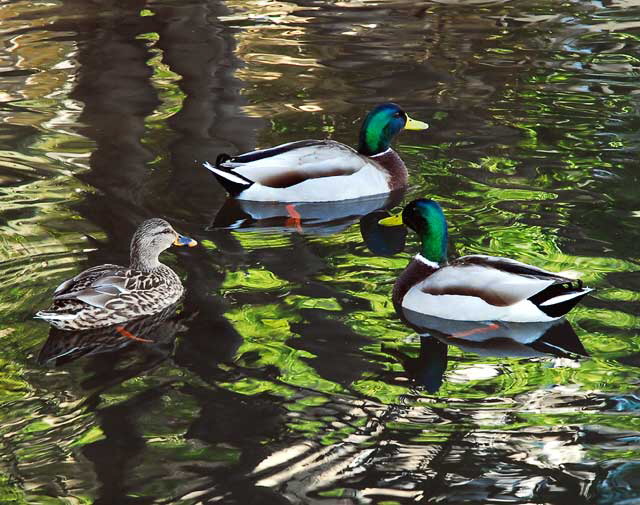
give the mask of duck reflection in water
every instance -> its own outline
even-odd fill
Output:
[[[208,229],[225,229],[241,231],[260,231],[273,233],[290,232],[318,235],[331,235],[341,232],[364,216],[380,209],[389,209],[397,205],[402,199],[405,192],[404,188],[388,194],[336,202],[310,202],[292,203],[248,201],[228,198],[213,219]],[[385,212],[380,218],[385,217]]]
[[[564,319],[541,323],[479,322],[448,320],[411,311],[405,309],[400,315],[404,322],[420,335],[420,347],[418,357],[414,358],[398,350],[386,348],[382,350],[397,358],[403,366],[408,377],[425,388],[428,392],[435,393],[441,387],[447,366],[448,346],[455,346],[466,352],[471,352],[481,356],[494,357],[520,358],[555,357],[578,359],[589,355],[569,322]]]
[[[153,368],[173,354],[176,333],[186,330],[185,322],[190,319],[185,314],[177,312],[177,303],[158,313],[121,324],[81,331],[68,331],[51,328],[48,338],[40,350],[37,360],[40,365],[57,367],[64,366],[81,358],[96,357],[88,366],[94,375],[90,382],[94,384],[106,385],[139,375]]]

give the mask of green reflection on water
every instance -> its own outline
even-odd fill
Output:
[[[287,282],[277,278],[275,274],[265,269],[253,269],[249,269],[233,272],[229,272],[226,276],[225,280],[221,287],[227,293],[239,290],[246,291],[256,290],[263,291],[281,289],[287,286]]]

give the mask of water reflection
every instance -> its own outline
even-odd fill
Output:
[[[37,360],[40,364],[51,367],[66,367],[82,357],[84,371],[79,382],[81,388],[92,392],[87,399],[88,404],[98,400],[101,394],[129,380],[149,373],[171,357],[174,353],[176,336],[187,329],[186,325],[193,315],[188,316],[183,312],[177,312],[178,305],[174,305],[157,314],[132,321],[125,324],[85,331],[63,331],[52,328],[47,339],[40,350]]]
[[[146,349],[162,350],[163,355],[167,348],[173,349],[173,342],[178,331],[186,329],[183,323],[184,315],[177,315],[177,306],[175,304],[156,314],[133,320],[126,323],[91,330],[79,331],[67,331],[51,328],[47,339],[40,350],[37,360],[39,364],[58,367],[74,361],[82,357],[86,357],[108,353],[113,353],[130,346],[139,347]]]
[[[589,356],[580,339],[569,322],[564,319],[542,323],[474,322],[447,320],[411,311],[404,309],[403,314],[403,321],[420,335],[420,344],[418,357],[414,357],[391,347],[382,349],[395,356],[402,364],[408,377],[431,393],[435,393],[440,389],[447,368],[448,346],[454,346],[465,352],[470,352],[482,357],[521,358],[555,357],[576,360]]]
[[[408,231],[406,227],[389,227],[380,225],[379,221],[388,216],[388,213],[382,210],[378,210],[365,215],[360,220],[360,232],[363,242],[369,251],[375,255],[382,256],[392,256],[404,251]]]
[[[640,495],[640,461],[635,461],[626,463],[612,462],[608,465],[605,473],[598,476],[594,486],[595,492],[595,498],[597,505],[632,505],[637,502]]]
[[[629,2],[435,2],[377,1],[357,2],[229,0],[82,2],[71,0],[36,4],[21,0],[2,4],[0,123],[0,281],[2,353],[0,495],[17,503],[194,503],[263,504],[339,502],[349,503],[617,503],[636,499],[638,450],[638,342],[637,191],[638,111],[638,12]],[[226,198],[200,165],[220,152],[242,152],[310,136],[354,144],[363,109],[390,98],[435,121],[427,137],[405,133],[398,148],[410,171],[409,197],[429,195],[448,204],[458,253],[478,252],[513,257],[558,271],[578,268],[598,291],[572,314],[569,321],[593,357],[561,360],[548,350],[571,340],[567,335],[524,343],[498,337],[485,342],[430,336],[414,342],[388,302],[392,281],[407,263],[400,236],[390,245],[363,216],[335,232],[281,233],[282,215],[271,234],[260,229],[206,230]],[[168,253],[168,262],[188,288],[183,310],[193,315],[165,346],[142,342],[99,344],[82,341],[86,356],[64,362],[74,345],[52,344],[50,366],[39,366],[33,353],[47,337],[48,327],[30,319],[56,284],[93,264],[126,262],[128,240],[137,222],[160,214],[205,244],[190,254]],[[381,345],[398,350],[425,386],[419,387]],[[420,368],[421,345],[432,366]]]
[[[371,197],[329,203],[321,202],[287,204],[275,202],[259,202],[228,198],[215,216],[208,229],[225,229],[239,231],[259,231],[271,233],[292,232],[319,235],[331,235],[343,231],[364,216],[379,210],[392,208],[400,202],[404,195],[404,189],[390,193]],[[373,225],[368,219],[362,238],[367,237]]]

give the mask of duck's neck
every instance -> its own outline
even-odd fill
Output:
[[[440,264],[446,261],[447,249],[447,229],[445,228],[433,229],[429,235],[424,235],[420,237],[421,245],[421,254],[424,259],[436,265]]]
[[[375,116],[365,120],[360,131],[358,153],[368,156],[373,156],[384,152],[389,149],[393,135],[390,131],[387,121]]]
[[[148,272],[152,271],[158,268],[162,265],[159,261],[159,252],[154,252],[142,249],[137,243],[132,243],[130,253],[130,268],[137,271]]]

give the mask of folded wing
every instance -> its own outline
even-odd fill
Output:
[[[547,290],[552,286],[560,288],[553,290],[555,295],[562,291],[570,292],[581,288],[581,283],[548,271],[506,258],[478,255],[463,257],[440,269],[430,276],[427,283],[421,288],[423,292],[434,295],[456,295],[471,296],[483,299],[486,303],[496,306],[509,306],[528,299]]]
[[[126,274],[126,269],[117,265],[102,265],[87,270],[79,274],[73,278],[62,283],[55,291],[53,296],[54,302],[60,300],[78,300],[93,306],[104,308],[108,302],[129,291],[127,288],[127,282],[129,278]]]
[[[292,186],[308,179],[341,175],[351,175],[372,162],[348,146],[329,140],[305,140],[282,145],[268,149],[255,151],[235,157],[221,163],[220,166],[247,179],[269,187],[283,188]]]

